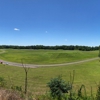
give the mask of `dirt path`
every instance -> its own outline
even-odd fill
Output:
[[[87,62],[95,60],[98,60],[100,58],[98,57],[94,58],[93,58],[85,60],[73,62],[68,63],[56,64],[42,65],[28,64],[23,64],[27,67],[34,68],[42,67],[46,67],[57,66],[64,66],[76,64]],[[0,60],[1,61],[5,64],[11,65],[12,66],[23,67],[21,63],[10,62],[8,61]]]
[[[27,67],[32,68],[45,67],[58,66],[64,66],[76,64],[87,62],[95,60],[98,60],[100,58],[98,57],[94,58],[93,58],[85,60],[78,61],[74,62],[66,63],[58,64],[54,64],[42,65],[28,64],[23,64]],[[12,66],[23,67],[21,63],[18,63],[6,61],[0,59],[0,62],[3,62],[3,64]],[[4,50],[3,49],[1,53],[0,51],[0,54],[7,52]]]

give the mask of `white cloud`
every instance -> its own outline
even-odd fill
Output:
[[[13,29],[16,31],[20,31],[20,29],[16,28]]]

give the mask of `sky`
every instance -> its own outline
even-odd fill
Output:
[[[100,45],[100,0],[0,0],[0,45],[25,45],[23,46],[32,45],[44,45],[49,46],[62,45],[73,45],[96,46]]]

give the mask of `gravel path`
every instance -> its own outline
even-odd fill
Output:
[[[45,67],[58,66],[64,66],[76,64],[87,62],[95,60],[98,60],[100,58],[98,57],[94,58],[93,58],[85,60],[73,62],[68,63],[56,64],[42,65],[28,64],[24,64],[24,66],[31,68]],[[21,63],[9,62],[9,61],[0,60],[1,61],[4,63],[2,64],[7,64],[12,66],[23,67]]]
[[[78,61],[74,62],[66,63],[58,64],[54,64],[42,65],[28,64],[24,64],[24,66],[31,68],[45,67],[58,66],[64,66],[76,64],[87,62],[95,60],[98,60],[100,58],[98,57],[94,58],[93,58],[85,60]],[[23,67],[21,63],[10,62],[8,61],[0,60],[0,62],[4,62],[2,63],[8,65],[12,66]],[[0,54],[5,52],[5,50],[2,50],[2,52],[0,52]]]

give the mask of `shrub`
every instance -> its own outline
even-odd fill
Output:
[[[71,89],[71,85],[68,83],[67,83],[63,80],[62,79],[60,75],[59,77],[58,77],[51,79],[51,80],[48,84],[49,89],[50,87],[50,93],[53,98],[58,98],[56,99],[61,100],[65,93],[69,93],[67,92]]]

